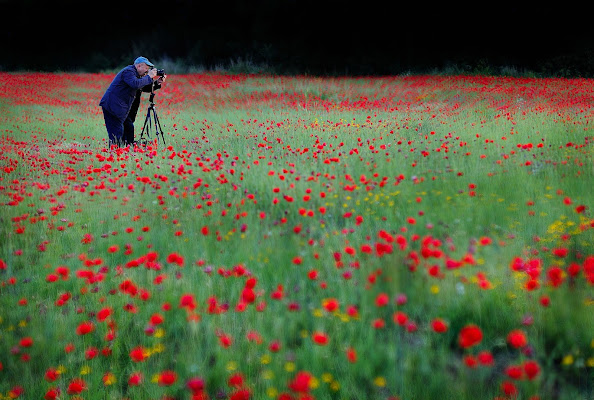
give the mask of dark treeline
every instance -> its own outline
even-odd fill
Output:
[[[209,69],[240,60],[256,65],[267,65],[278,73],[298,74],[379,75],[440,70],[453,66],[473,70],[504,66],[549,75],[594,77],[593,35],[588,30],[585,11],[567,5],[548,8],[541,4],[534,8],[506,2],[482,6],[480,10],[444,3],[439,5],[384,3],[363,1],[353,7],[352,2],[300,0],[206,1],[177,0],[130,3],[125,2],[92,4],[75,1],[39,2],[31,0],[11,1],[0,0],[4,10],[4,47],[0,61],[0,70],[97,71],[115,69],[131,63],[134,57],[141,54],[155,60],[169,59],[175,62]]]

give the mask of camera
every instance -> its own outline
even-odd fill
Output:
[[[163,77],[165,74],[165,70],[163,69],[157,69],[157,76],[159,76]]]

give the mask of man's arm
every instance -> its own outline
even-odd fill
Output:
[[[135,72],[131,69],[126,69],[122,74],[122,78],[126,84],[135,89],[140,89],[147,85],[152,84],[153,79],[147,75],[143,77],[139,78],[137,77]]]

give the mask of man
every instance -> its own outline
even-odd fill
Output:
[[[103,110],[106,128],[108,132],[109,140],[109,146],[122,144],[129,145],[133,143],[134,139],[134,122],[138,108],[142,91],[150,91],[155,82],[155,88],[159,88],[161,83],[164,81],[164,77],[158,76],[153,64],[145,57],[142,56],[135,59],[134,64],[126,67],[118,73],[103,96],[99,104]]]

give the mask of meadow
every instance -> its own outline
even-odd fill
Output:
[[[279,399],[594,399],[594,184],[594,81],[587,79],[518,78],[479,76],[407,76],[333,78],[212,73],[171,75],[154,99],[166,140],[151,136],[145,146],[109,149],[99,101],[114,74],[0,73],[0,399]],[[148,95],[144,95],[136,122],[137,139],[144,120]]]

